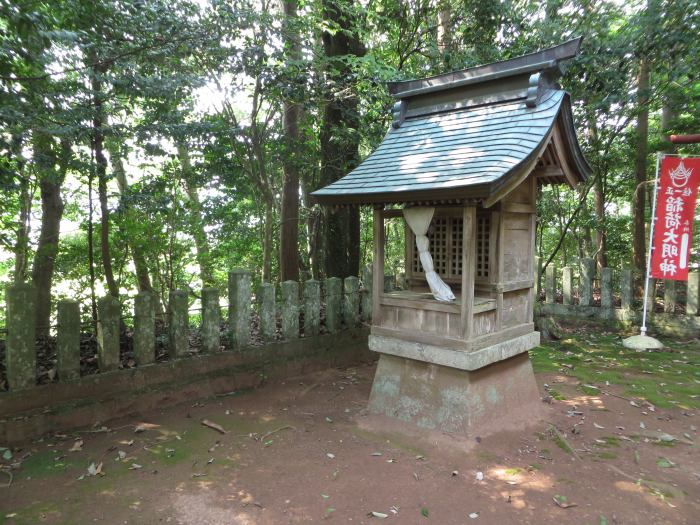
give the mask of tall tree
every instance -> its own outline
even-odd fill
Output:
[[[36,329],[37,336],[42,337],[48,336],[50,327],[52,284],[59,239],[61,218],[64,210],[64,204],[61,194],[61,188],[67,172],[72,154],[70,142],[63,138],[58,146],[52,137],[41,130],[33,130],[33,160],[40,186],[42,215],[39,239],[32,268],[32,281],[36,289],[37,296]]]
[[[326,61],[326,83],[330,88],[326,96],[320,133],[321,160],[320,183],[322,187],[341,178],[356,166],[359,160],[358,148],[360,141],[358,106],[359,102],[351,81],[353,77],[352,59],[364,56],[367,50],[361,40],[358,6],[351,0],[322,0],[323,18],[332,31],[324,31],[322,37]],[[323,241],[322,249],[325,254],[325,271],[327,276],[345,277],[359,274],[360,252],[360,215],[358,207],[332,208],[327,206],[324,210]]]
[[[190,222],[191,234],[195,241],[196,257],[200,272],[200,277],[204,286],[213,286],[214,280],[212,264],[209,243],[204,226],[203,210],[199,195],[199,190],[194,171],[191,162],[189,149],[183,141],[179,141],[177,145],[177,150],[181,168],[182,180],[188,199],[188,209]]]
[[[645,217],[647,169],[649,123],[649,105],[650,71],[648,56],[640,56],[637,80],[638,110],[635,137],[636,141],[634,170],[635,176],[635,188],[632,198],[633,225],[632,244],[633,267],[642,275],[646,270],[646,227]]]
[[[289,94],[283,101],[284,153],[282,162],[284,175],[282,189],[280,239],[280,277],[282,281],[299,279],[299,169],[300,161],[299,157],[300,121],[301,106],[297,101],[299,89],[293,83],[287,90]],[[284,20],[283,30],[287,67],[297,73],[295,83],[299,84],[299,63],[301,59],[301,47],[298,24],[298,0],[282,0]]]

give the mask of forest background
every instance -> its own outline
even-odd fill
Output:
[[[571,93],[579,141],[593,170],[593,178],[575,189],[547,185],[540,190],[537,253],[556,266],[576,265],[581,257],[594,257],[599,266],[630,266],[642,275],[656,152],[700,153],[697,146],[674,147],[667,138],[672,133],[700,133],[700,3],[696,0],[599,1],[579,0],[119,0],[115,1],[59,0],[0,0],[0,282],[33,281],[39,294],[38,335],[48,335],[57,298],[79,299],[86,319],[95,318],[95,299],[107,293],[119,297],[126,306],[137,291],[154,290],[164,312],[170,288],[187,288],[195,302],[202,284],[223,287],[229,268],[250,267],[257,282],[355,275],[371,259],[371,209],[323,209],[309,201],[308,193],[345,175],[380,143],[390,123],[392,100],[385,87],[386,81],[422,77],[516,56],[583,36],[582,52],[566,71],[560,83]],[[398,275],[403,269],[402,230],[390,225],[387,270]],[[696,220],[693,263],[698,266],[699,226]],[[4,291],[0,291],[0,329],[4,324]]]

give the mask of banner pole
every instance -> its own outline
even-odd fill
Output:
[[[658,187],[658,182],[660,165],[661,153],[657,151],[656,170],[654,184],[650,230],[646,267],[646,271],[643,302],[643,311],[642,324],[640,330],[640,335],[645,336],[647,329],[646,325],[648,302],[648,291],[650,276],[650,270],[653,245],[653,240],[656,216],[656,211]]]

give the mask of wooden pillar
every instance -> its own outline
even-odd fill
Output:
[[[476,265],[476,208],[472,206],[464,207],[463,218],[463,242],[462,265],[462,293],[461,316],[461,322],[463,337],[466,340],[470,339],[472,334],[473,321],[474,288]]]
[[[501,330],[502,326],[503,300],[503,289],[502,284],[504,272],[503,263],[504,265],[504,227],[503,214],[497,211],[491,212],[490,221],[491,228],[489,233],[491,240],[489,243],[489,258],[490,264],[489,273],[491,276],[491,282],[496,284],[496,288],[495,292],[496,296],[496,331]]]
[[[380,297],[384,289],[384,251],[385,237],[383,213],[381,208],[375,208],[373,216],[374,250],[372,295],[373,293],[372,308],[372,324],[377,325],[381,324],[382,311],[380,305]]]

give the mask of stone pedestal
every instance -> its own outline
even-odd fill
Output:
[[[467,360],[462,360],[462,368],[427,362],[382,352],[377,368],[368,407],[370,413],[389,417],[419,429],[448,433],[456,437],[483,436],[498,430],[516,429],[535,422],[539,418],[542,405],[533,370],[526,350],[476,369],[468,370]],[[530,337],[530,344],[535,340]]]

